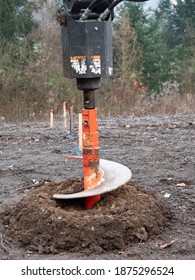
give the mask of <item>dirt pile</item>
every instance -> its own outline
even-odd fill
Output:
[[[85,254],[100,254],[106,251],[117,251],[124,250],[128,247],[138,242],[144,242],[148,239],[160,234],[167,224],[170,218],[169,209],[151,193],[146,192],[141,188],[135,184],[127,184],[117,190],[103,195],[101,200],[93,209],[87,210],[83,210],[83,200],[73,200],[57,202],[51,197],[55,193],[69,193],[82,190],[82,180],[69,180],[59,183],[46,183],[37,190],[32,193],[27,195],[18,203],[13,206],[1,215],[3,219],[6,239],[15,244],[19,244],[29,250],[41,253],[57,253],[65,251],[74,252],[81,252]]]

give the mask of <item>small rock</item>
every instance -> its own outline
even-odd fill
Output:
[[[167,179],[168,181],[172,181],[174,179],[172,177],[168,177]]]
[[[121,255],[126,253],[126,251],[118,251],[118,254]]]
[[[142,241],[146,241],[148,238],[148,234],[145,228],[146,227],[142,227],[136,232],[135,236]]]
[[[166,198],[168,198],[172,195],[168,193],[167,193],[163,196]]]
[[[58,254],[59,252],[52,244],[50,247],[50,252],[54,254]]]
[[[43,247],[40,245],[38,245],[38,253],[41,254],[43,253]]]
[[[179,183],[175,186],[180,187],[186,187],[186,184],[182,182],[183,183]]]
[[[43,193],[40,193],[39,196],[40,197],[44,199],[48,199],[48,195]]]
[[[163,244],[159,244],[160,249],[164,249],[171,246],[171,245],[177,241],[179,240],[177,239],[172,240],[171,242]]]

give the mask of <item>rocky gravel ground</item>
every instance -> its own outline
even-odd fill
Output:
[[[147,209],[157,209],[159,204],[164,206],[160,211],[160,215],[164,215],[156,233],[152,232],[151,228],[144,224],[145,233],[142,226],[142,237],[132,238],[132,234],[127,235],[128,242],[123,238],[123,243],[118,242],[121,246],[116,245],[117,241],[112,224],[108,223],[105,229],[112,232],[114,243],[105,242],[104,238],[97,250],[89,246],[87,250],[83,250],[78,246],[71,250],[68,246],[47,251],[42,246],[40,250],[32,250],[20,241],[25,239],[19,234],[16,243],[13,235],[7,229],[10,225],[19,231],[20,218],[15,219],[17,209],[24,209],[20,207],[27,199],[30,206],[38,191],[44,193],[45,184],[49,184],[80,180],[82,179],[82,161],[77,158],[70,158],[63,155],[79,155],[78,142],[78,125],[75,121],[72,135],[65,131],[62,121],[55,122],[55,128],[50,128],[47,122],[39,122],[12,124],[2,123],[0,125],[0,251],[0,259],[118,259],[195,259],[195,114],[188,115],[165,115],[141,117],[122,117],[99,119],[99,129],[101,153],[101,158],[118,162],[130,168],[134,177],[127,183],[130,188],[127,195],[127,185],[116,191],[119,193],[110,194],[102,199],[102,205],[97,205],[89,214],[92,219],[98,210],[102,207],[102,212],[109,205],[110,201],[118,201],[121,197],[122,193],[126,192],[118,211],[123,207],[123,222],[124,230],[123,235],[128,232],[132,221],[129,208],[124,208],[132,199],[144,194],[148,195],[148,202],[155,198],[155,204],[148,204]],[[143,215],[137,204],[134,208],[134,221]],[[113,213],[108,212],[113,222]],[[153,212],[146,211],[151,218]],[[84,211],[79,207],[77,214]],[[118,218],[114,220],[117,227]],[[98,236],[94,236],[94,240],[98,240]],[[147,223],[151,223],[150,218]],[[140,208],[142,203],[139,201]],[[74,220],[72,226],[75,226]]]

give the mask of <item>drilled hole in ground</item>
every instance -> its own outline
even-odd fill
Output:
[[[102,195],[99,203],[97,203],[93,209],[84,210],[82,199],[60,201],[56,201],[52,198],[53,194],[58,193],[64,194],[83,190],[83,180],[69,180],[58,183],[47,183],[39,189],[28,195],[1,215],[4,222],[4,234],[9,241],[15,244],[19,244],[32,252],[47,253],[58,253],[67,251],[72,252],[81,252],[85,254],[100,254],[106,251],[112,251],[125,250],[134,243],[143,242],[158,235],[166,228],[169,223],[171,218],[170,209],[153,194],[145,191],[134,183],[128,183],[116,190]]]

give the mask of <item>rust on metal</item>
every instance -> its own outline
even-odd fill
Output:
[[[99,167],[99,158],[100,160],[99,147],[98,127],[97,118],[97,110],[96,108],[92,109],[93,108],[87,109],[86,108],[82,110],[83,122],[83,161],[84,183],[84,190],[90,189],[100,184],[100,183],[103,179],[103,172]],[[93,197],[87,198],[85,200],[85,208],[88,209],[92,208],[95,203],[97,203],[100,199],[100,195],[98,195]],[[92,95],[91,92],[90,95]]]
[[[99,149],[88,149],[84,148],[83,151],[83,166],[85,167],[89,166],[90,167],[95,167],[99,166]]]
[[[109,192],[116,189],[120,187],[126,183],[131,179],[132,175],[132,174],[129,168],[121,164],[114,162],[106,160],[100,159],[100,169],[101,169],[103,173],[102,180],[98,185],[92,188],[87,189],[77,193],[64,195],[62,194],[55,194],[53,197],[56,199],[66,199],[85,198],[103,194],[104,193]]]

